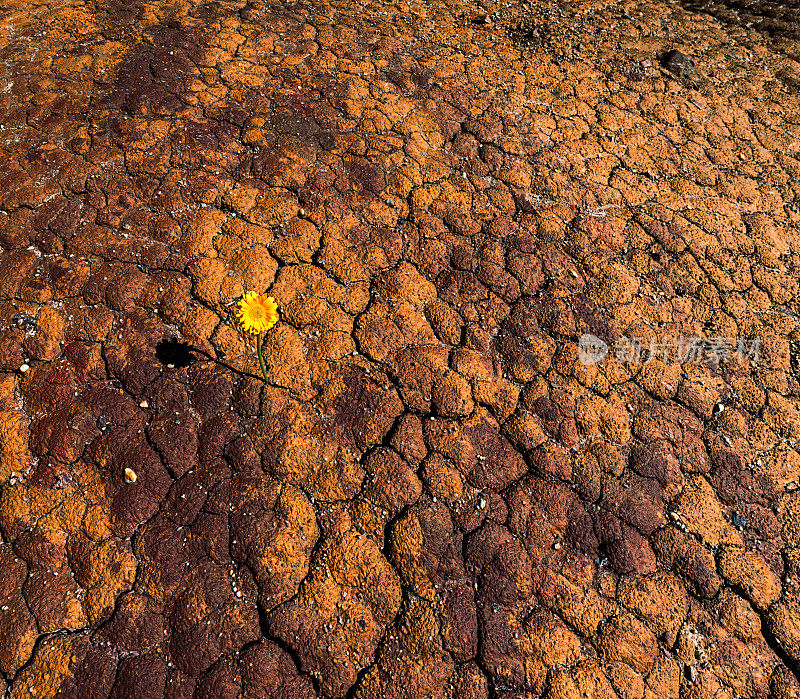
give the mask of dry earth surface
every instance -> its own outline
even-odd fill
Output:
[[[479,6],[469,1],[190,2],[5,0],[0,7],[0,687],[10,697],[521,698],[797,698],[800,661],[800,308],[800,46],[796,5],[597,1]],[[727,337],[761,341],[759,357],[679,363],[668,357],[581,363],[576,342],[586,332],[612,345],[626,337]],[[233,305],[247,290],[274,295],[282,316],[265,340],[271,384],[260,381],[252,342],[235,329]]]

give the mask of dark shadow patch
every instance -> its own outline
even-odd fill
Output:
[[[609,313],[599,306],[585,293],[579,293],[571,301],[571,306],[573,311],[577,318],[585,323],[589,333],[593,334],[603,340],[606,344],[611,345],[618,339],[619,335],[609,325],[613,322]]]
[[[197,358],[192,354],[193,350],[188,343],[183,343],[176,339],[163,340],[156,345],[156,358],[164,365],[170,368],[182,368],[187,367],[197,361]]]
[[[333,415],[333,422],[344,439],[364,449],[367,445],[364,436],[364,432],[371,416],[378,411],[384,393],[367,375],[362,367],[355,365],[351,365],[344,376],[343,380],[346,390],[332,401],[331,408]]]
[[[689,11],[706,13],[727,24],[752,29],[774,38],[800,39],[800,0],[782,0],[778,2],[766,2],[762,0],[707,0],[693,1],[689,0],[682,2],[683,7]]]
[[[386,175],[382,168],[364,158],[355,158],[345,162],[344,168],[350,184],[354,184],[359,188],[377,195],[385,189],[386,185]]]
[[[169,116],[181,111],[185,105],[185,98],[190,82],[203,78],[196,66],[205,43],[201,32],[187,29],[177,21],[169,21],[155,26],[149,33],[148,39],[132,47],[119,71],[107,100],[107,105],[128,114],[141,116],[152,115]]]
[[[93,2],[90,6],[102,27],[102,33],[106,38],[116,41],[123,39],[136,33],[145,3],[144,0],[108,0],[104,2]]]

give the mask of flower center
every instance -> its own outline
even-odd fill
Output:
[[[259,304],[251,309],[251,318],[254,320],[259,320],[263,319],[264,315],[264,309]]]

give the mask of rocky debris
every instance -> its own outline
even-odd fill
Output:
[[[0,141],[0,693],[21,696],[358,698],[613,697],[792,697],[800,693],[800,423],[798,142],[796,9],[765,3],[635,3],[400,3],[166,2],[24,3],[13,0],[0,11]],[[233,306],[249,290],[274,296],[281,319],[263,340],[270,383],[261,382],[253,338],[236,330]],[[601,352],[588,362],[578,343],[587,336]]]

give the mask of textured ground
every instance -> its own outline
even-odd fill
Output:
[[[800,55],[796,9],[749,3],[582,2],[479,6],[466,0],[439,2],[81,2],[6,0],[0,8],[0,687],[12,697],[451,697],[783,698],[800,694],[800,375],[798,285],[800,278]],[[605,340],[672,335],[762,338],[760,361],[698,364],[579,362],[576,341],[587,331]],[[233,303],[250,289],[275,296],[282,318],[265,340],[270,386],[259,380],[253,348],[233,326]],[[157,343],[176,338],[230,365],[164,356]],[[662,59],[677,48],[695,62]]]

